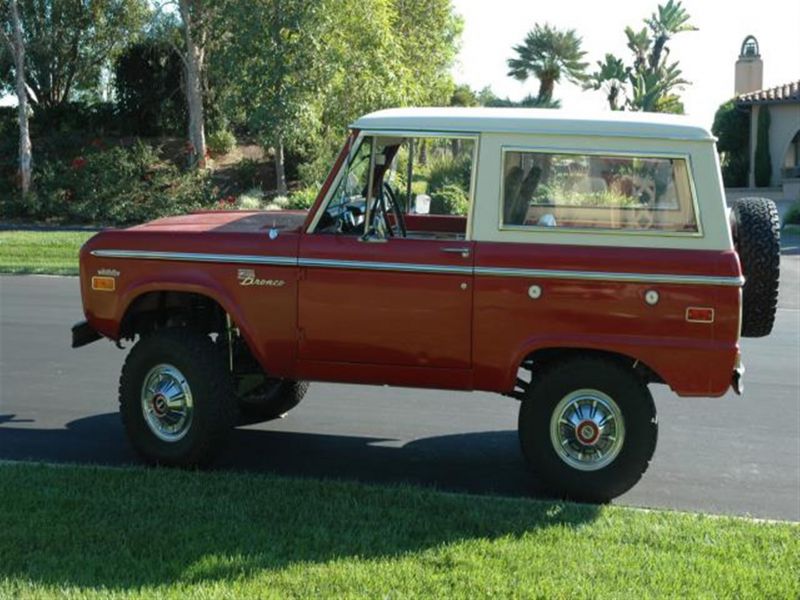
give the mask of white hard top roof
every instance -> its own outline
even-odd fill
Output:
[[[356,129],[371,131],[411,132],[516,133],[653,138],[694,140],[714,140],[712,133],[686,116],[636,112],[600,111],[589,113],[555,109],[446,107],[442,108],[402,108],[382,110],[360,117],[350,126]]]

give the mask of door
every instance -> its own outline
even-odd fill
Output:
[[[357,236],[335,235],[303,235],[300,246],[299,327],[298,358],[302,361],[311,361],[450,369],[469,369],[471,365],[473,255],[473,242],[454,240],[393,238],[377,241],[365,241]]]

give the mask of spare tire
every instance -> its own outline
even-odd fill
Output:
[[[745,337],[762,337],[768,335],[773,327],[778,299],[780,256],[780,229],[778,213],[774,202],[766,198],[756,197],[748,197],[737,200],[732,207],[731,222],[734,244],[740,260],[745,281],[742,293],[742,312],[741,335]]]

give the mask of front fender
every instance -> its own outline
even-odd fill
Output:
[[[117,288],[115,293],[91,291],[90,277],[82,277],[85,313],[91,326],[100,333],[113,340],[118,340],[121,334],[120,329],[126,314],[135,301],[143,295],[152,292],[181,292],[202,295],[214,301],[228,313],[237,326],[256,359],[267,372],[279,377],[292,376],[296,346],[296,276],[291,267],[264,267],[257,275],[266,279],[280,279],[286,283],[281,288],[261,287],[242,287],[237,277],[238,266],[234,264],[209,264],[199,268],[173,262],[147,263],[130,261],[118,267]],[[93,258],[92,269],[104,270],[103,259]]]

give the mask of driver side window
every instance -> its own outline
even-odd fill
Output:
[[[365,136],[359,140],[357,149],[351,152],[335,188],[321,214],[314,232],[326,234],[359,235],[370,241],[392,237],[465,238],[467,218],[471,203],[474,164],[477,141],[476,137],[432,136],[424,137]]]

